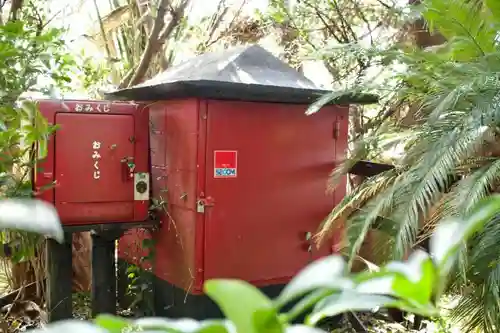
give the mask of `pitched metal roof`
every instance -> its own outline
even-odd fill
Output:
[[[107,94],[108,99],[161,100],[174,98],[193,97],[220,99],[272,102],[295,103],[309,103],[329,92],[318,87],[309,79],[258,45],[235,47],[221,52],[207,53],[185,61],[159,74],[153,78],[130,88],[123,89]],[[356,99],[351,96],[344,101],[339,101],[344,103],[357,102],[372,103],[376,102],[376,96],[370,95]]]

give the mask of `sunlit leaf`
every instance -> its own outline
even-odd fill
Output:
[[[302,315],[309,310],[315,306],[315,304],[326,297],[331,295],[337,291],[329,289],[325,288],[326,289],[319,289],[309,293],[303,297],[295,304],[293,306],[287,313],[280,316],[287,322],[293,322],[297,317]]]
[[[35,102],[28,100],[22,100],[20,104],[22,109],[25,113],[27,119],[34,119],[36,115],[38,110],[37,105]]]
[[[63,320],[50,324],[43,328],[30,330],[30,332],[37,333],[47,332],[54,333],[69,333],[67,332],[76,333],[109,333],[107,330],[89,322],[84,321],[80,320],[75,320]]]
[[[334,255],[319,259],[309,265],[297,274],[284,289],[276,300],[277,304],[281,306],[315,289],[326,288],[331,290],[336,289],[350,288],[354,285],[349,279],[344,276],[346,268],[345,260],[340,255]]]
[[[0,227],[4,229],[14,229],[33,232],[56,239],[57,241],[62,242],[64,238],[64,234],[57,212],[53,206],[43,201],[27,199],[26,200],[18,199],[0,200]]]
[[[327,317],[331,317],[350,311],[370,311],[375,308],[380,307],[394,307],[398,305],[398,301],[393,298],[388,296],[371,294],[363,294],[350,291],[346,291],[329,296],[318,303],[315,307],[313,313],[308,316],[306,324],[315,325],[321,320]]]
[[[452,266],[460,246],[465,241],[467,241],[470,236],[481,228],[496,215],[500,213],[500,195],[494,195],[480,201],[466,218],[462,219],[457,218],[448,220],[439,224],[432,236],[430,242],[430,247],[431,253],[435,262],[438,266],[442,275],[447,275]]]
[[[344,90],[339,92],[337,91],[335,92],[327,93],[313,103],[309,106],[306,112],[306,115],[311,115],[319,111],[321,108],[335,99],[345,94]]]
[[[321,329],[309,326],[303,325],[291,325],[293,326],[288,326],[285,331],[285,333],[325,333],[325,331],[321,330]]]
[[[221,309],[227,318],[234,323],[237,332],[260,333],[280,333],[284,331],[282,325],[279,321],[277,311],[270,299],[259,290],[247,282],[227,279],[208,280],[204,286],[205,292]]]
[[[177,320],[155,317],[144,317],[146,318],[141,318],[134,321],[133,325],[140,328],[140,330],[147,331],[164,331],[176,333],[182,333],[197,332],[201,325],[198,321],[191,319],[175,319]]]
[[[429,256],[425,251],[417,250],[411,254],[407,262],[391,262],[383,269],[388,272],[395,272],[400,274],[395,274],[392,286],[393,291],[397,297],[401,298],[409,302],[416,302],[422,304],[426,304],[431,301],[434,286],[437,281],[437,274],[433,263]]]
[[[122,333],[123,330],[131,325],[130,321],[124,318],[107,314],[99,314],[94,320],[95,324],[105,329],[110,333]]]
[[[395,279],[395,274],[392,272],[381,271],[377,272],[366,272],[366,274],[361,274],[354,278],[357,284],[354,291],[365,294],[382,294],[390,296],[397,296],[396,290],[395,292],[393,287]]]
[[[498,18],[500,17],[500,2],[495,0],[485,0],[485,3],[488,8],[495,17]]]
[[[200,327],[196,330],[196,333],[237,333],[233,323],[227,320],[207,320],[200,323]]]

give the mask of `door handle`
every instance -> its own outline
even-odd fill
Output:
[[[135,165],[133,157],[125,157],[120,161],[122,165],[122,177],[124,181],[129,181],[134,178]]]

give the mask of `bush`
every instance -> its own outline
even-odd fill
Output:
[[[432,236],[430,254],[419,250],[413,253],[406,262],[391,262],[377,271],[349,274],[344,259],[337,255],[328,256],[314,262],[299,272],[285,288],[277,299],[271,300],[253,286],[243,281],[224,279],[210,280],[205,285],[205,291],[220,307],[227,319],[199,321],[188,319],[171,320],[162,318],[145,318],[131,320],[109,315],[99,315],[93,323],[75,320],[63,321],[49,324],[48,330],[55,333],[60,331],[118,333],[124,331],[220,333],[238,332],[243,333],[311,333],[323,331],[314,327],[322,319],[351,311],[368,311],[378,307],[398,308],[413,313],[431,317],[439,314],[435,301],[441,296],[460,249],[466,240],[500,212],[500,194],[482,200],[467,216],[446,221],[440,224]],[[0,200],[0,227],[5,228],[26,230],[39,233],[63,241],[63,231],[55,209],[48,204],[35,200]],[[303,325],[291,325],[292,319],[310,310]],[[282,308],[293,301],[298,301],[289,312],[282,313]]]

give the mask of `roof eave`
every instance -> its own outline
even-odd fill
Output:
[[[183,81],[168,83],[161,85],[135,87],[118,90],[105,95],[107,99],[130,100],[144,101],[145,100],[166,100],[176,98],[198,98],[236,100],[258,101],[265,102],[300,103],[311,103],[325,94],[330,93],[327,90],[283,87],[254,84],[249,84],[203,80],[197,81]],[[378,96],[371,94],[347,94],[331,101],[327,104],[335,104],[339,105],[348,104],[373,104],[378,102]]]

